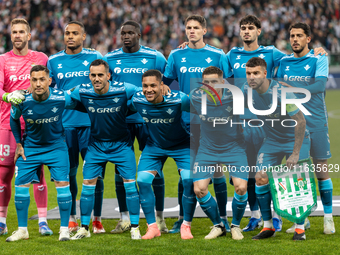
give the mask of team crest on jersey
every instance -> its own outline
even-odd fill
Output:
[[[236,60],[240,60],[241,56],[242,55],[237,55],[237,56]]]
[[[28,115],[33,115],[33,111],[32,110],[28,110]]]
[[[290,66],[286,66],[286,67],[285,71],[289,71]]]
[[[207,59],[204,60],[206,60],[208,64],[213,61],[212,60],[209,56]]]
[[[116,63],[117,64],[121,64],[121,60],[117,60]]]
[[[304,68],[307,72],[309,68],[310,70],[310,66],[307,64]]]
[[[11,66],[10,69],[10,71],[16,71],[16,67],[15,66]]]
[[[265,55],[261,54],[258,56],[263,59],[264,57],[265,59]]]
[[[55,113],[58,111],[58,108],[54,107],[50,110]]]
[[[180,62],[186,62],[186,58],[182,58],[182,61]]]
[[[174,112],[170,107],[166,112],[170,115]]]
[[[58,64],[58,69],[61,69],[62,68],[62,64]]]
[[[148,114],[147,113],[146,109],[142,109],[142,113],[144,114]]]
[[[93,104],[93,99],[89,99],[89,104]]]
[[[144,64],[145,64],[149,61],[144,58],[144,59],[140,61]]]
[[[226,111],[231,112],[232,111],[232,107],[228,106],[226,109]]]
[[[120,99],[116,97],[117,98],[115,98],[112,100],[116,103],[118,103],[118,102]]]
[[[86,60],[82,63],[84,66],[88,66],[89,64],[90,63]]]

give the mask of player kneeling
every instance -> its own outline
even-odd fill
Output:
[[[203,86],[192,91],[190,97],[194,110],[200,116],[201,134],[200,143],[196,157],[193,172],[194,189],[197,199],[203,210],[213,223],[214,226],[209,234],[204,239],[212,239],[226,234],[226,228],[220,216],[215,199],[213,198],[208,190],[208,186],[217,169],[230,170],[231,182],[235,188],[234,198],[232,203],[233,217],[230,231],[233,239],[238,240],[244,239],[240,227],[240,222],[243,216],[248,198],[247,187],[248,171],[241,172],[242,166],[247,166],[247,161],[244,138],[242,131],[239,125],[233,124],[221,125],[221,123],[214,124],[220,120],[227,120],[230,122],[239,123],[239,116],[233,115],[232,108],[233,104],[231,90],[224,88],[215,88],[215,85],[224,83],[223,78],[223,72],[217,67],[210,66],[205,69],[203,73]],[[206,106],[206,115],[200,114],[204,103]],[[204,96],[208,97],[208,100],[203,100]],[[216,104],[219,99],[220,103]]]
[[[182,239],[192,239],[191,229],[191,225],[196,205],[196,199],[194,194],[192,177],[190,171],[190,136],[188,131],[183,124],[182,118],[182,111],[190,111],[190,104],[189,97],[183,93],[178,91],[173,91],[166,96],[161,93],[163,84],[162,79],[162,74],[157,70],[147,70],[142,77],[142,81],[143,93],[139,92],[135,93],[131,101],[130,109],[141,114],[148,128],[150,135],[141,156],[138,167],[138,176],[137,180],[140,193],[140,202],[148,224],[148,228],[147,232],[141,239],[151,239],[161,235],[155,216],[154,208],[155,200],[154,192],[152,190],[152,184],[154,179],[157,174],[162,175],[162,168],[163,162],[169,157],[173,158],[176,162],[180,175],[183,180],[184,187],[183,196],[184,221],[180,230]]]
[[[65,108],[73,109],[75,105],[72,101],[69,95],[61,91],[55,90],[49,88],[52,79],[49,76],[49,71],[45,66],[37,65],[32,68],[30,72],[30,83],[33,90],[31,94],[25,96],[25,101],[18,106],[13,106],[11,112],[11,128],[17,144],[15,156],[16,169],[15,172],[15,204],[17,213],[19,229],[6,239],[7,242],[16,241],[29,238],[29,234],[27,229],[28,211],[30,200],[29,187],[31,183],[39,182],[40,171],[42,165],[48,166],[51,173],[51,178],[55,183],[57,191],[57,197],[61,219],[61,223],[59,241],[66,241],[70,239],[70,235],[68,229],[68,220],[70,215],[71,205],[71,195],[69,187],[69,176],[68,171],[69,167],[67,146],[65,142],[64,133],[61,116]],[[26,135],[21,141],[21,129],[20,116],[23,116],[26,126]]]
[[[246,97],[248,97],[248,93],[252,93],[253,104],[257,105],[257,109],[262,111],[271,109],[275,101],[277,103],[277,107],[271,115],[278,119],[273,125],[266,120],[269,116],[257,114],[257,116],[264,124],[266,132],[266,138],[259,151],[258,155],[257,164],[256,183],[256,193],[264,223],[264,227],[261,232],[252,238],[254,240],[269,238],[275,235],[275,229],[273,225],[272,215],[270,206],[271,202],[271,194],[268,176],[264,170],[272,166],[280,165],[282,160],[286,156],[286,165],[290,168],[297,164],[298,160],[309,158],[309,149],[310,145],[309,138],[309,134],[306,130],[306,121],[302,112],[295,104],[287,104],[285,109],[282,109],[281,101],[283,97],[283,86],[271,79],[267,79],[267,63],[262,59],[258,57],[252,57],[246,64],[246,70],[247,82],[244,86],[244,92]],[[305,240],[304,221],[297,224],[294,234],[293,240]],[[285,126],[278,124],[283,122],[287,119],[295,122],[296,126]],[[286,97],[290,99],[297,99],[293,93],[286,93]]]

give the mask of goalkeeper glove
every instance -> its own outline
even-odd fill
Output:
[[[2,98],[4,102],[10,103],[14,105],[18,105],[22,103],[25,99],[25,94],[27,93],[23,90],[16,90],[16,91],[9,93],[4,93]]]

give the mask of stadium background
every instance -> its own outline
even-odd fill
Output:
[[[206,43],[221,48],[227,53],[233,46],[243,46],[239,36],[239,19],[248,14],[253,14],[259,17],[262,23],[262,33],[259,39],[259,45],[274,45],[280,50],[290,53],[287,29],[291,22],[301,21],[309,24],[312,29],[312,41],[310,48],[321,46],[329,52],[330,71],[331,73],[328,88],[340,88],[340,51],[340,6],[338,0],[317,1],[319,0],[273,1],[214,0],[177,1],[167,0],[162,1],[152,0],[103,0],[99,1],[73,0],[66,1],[50,0],[11,0],[0,0],[0,54],[12,49],[10,38],[10,22],[13,18],[20,17],[26,18],[30,22],[32,37],[29,48],[44,52],[49,56],[64,49],[63,36],[63,28],[69,20],[78,20],[83,22],[86,28],[87,36],[84,46],[94,48],[104,54],[121,46],[119,29],[121,24],[128,19],[137,20],[142,26],[141,44],[159,50],[168,58],[170,51],[186,40],[184,22],[185,18],[192,13],[203,15],[208,21]],[[251,240],[252,232],[246,234],[241,246],[229,236],[208,242],[203,242],[204,235],[208,233],[210,224],[208,219],[193,220],[193,232],[195,239],[183,243],[179,235],[167,235],[149,242],[143,242],[143,246],[130,240],[130,234],[92,236],[91,240],[81,240],[77,242],[57,243],[57,235],[47,238],[39,237],[36,221],[29,221],[30,240],[16,243],[5,243],[5,237],[0,237],[1,246],[1,254],[13,254],[17,252],[24,254],[81,254],[97,252],[108,253],[179,253],[183,254],[201,251],[203,254],[220,252],[237,253],[259,253],[264,251],[275,254],[284,251],[288,253],[323,253],[336,254],[338,250],[339,232],[331,236],[322,235],[323,218],[314,216],[311,220],[312,230],[307,232],[307,242],[292,245],[291,236],[283,232],[290,226],[290,222],[284,221],[283,231],[274,238],[260,243]],[[327,90],[326,102],[328,107],[332,157],[329,163],[340,164],[340,133],[338,129],[340,123],[339,90]],[[165,167],[166,197],[176,197],[178,176],[173,160],[168,160]],[[115,198],[113,165],[109,163],[105,180],[105,198]],[[9,207],[8,225],[10,233],[17,228],[17,222],[13,198]],[[56,193],[53,183],[48,182],[49,192],[48,210],[56,207]],[[333,175],[334,195],[340,196],[340,173]],[[117,220],[104,220],[103,224],[108,233],[114,227]],[[52,220],[48,222],[54,233],[58,232],[59,221]],[[32,201],[29,212],[29,217],[37,213],[35,205]],[[145,221],[141,220],[141,232],[146,230]],[[232,197],[233,189],[228,185],[228,197]],[[340,218],[335,216],[335,226],[339,228]],[[81,171],[78,171],[78,183],[81,188]],[[176,219],[167,219],[167,225],[171,226]],[[243,219],[240,227],[247,225],[247,220]],[[46,178],[50,177],[46,168]],[[319,240],[323,245],[318,245]]]

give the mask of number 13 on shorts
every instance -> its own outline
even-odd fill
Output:
[[[6,145],[0,144],[0,156],[9,156],[10,154],[10,145]]]

